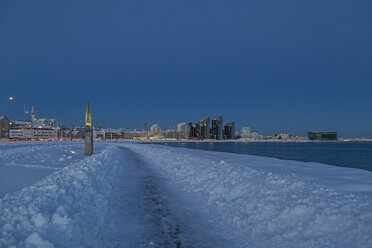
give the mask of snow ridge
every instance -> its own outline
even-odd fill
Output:
[[[108,201],[112,187],[111,183],[117,172],[122,159],[117,147],[107,146],[103,151],[64,168],[51,174],[32,186],[27,187],[18,192],[6,195],[0,202],[0,247],[84,247],[88,246],[102,224],[106,211]]]

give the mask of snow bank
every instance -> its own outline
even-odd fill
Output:
[[[183,190],[195,195],[195,201],[201,201],[200,207],[217,217],[216,225],[226,225],[226,232],[240,240],[242,247],[371,247],[372,241],[372,173],[367,171],[300,162],[253,156],[179,148],[174,148],[157,145],[122,144],[126,147],[134,151],[166,177]]]
[[[74,142],[54,143],[30,142],[12,143],[8,142],[9,144],[4,144],[0,145],[0,198],[4,197],[7,194],[12,193],[35,183],[46,176],[64,167],[77,162],[85,158],[84,153],[84,147],[82,142]],[[98,153],[102,146],[100,144],[97,149]]]
[[[78,162],[69,165],[51,174],[32,186],[27,187],[18,192],[6,195],[0,202],[0,247],[65,247],[88,246],[102,224],[106,211],[108,199],[112,188],[111,182],[117,173],[119,165],[123,160],[118,148],[111,146],[106,146],[101,152]]]

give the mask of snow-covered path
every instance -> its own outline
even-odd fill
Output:
[[[182,205],[190,205],[182,195],[175,196],[175,192],[167,188],[166,178],[162,178],[149,168],[146,163],[142,160],[134,153],[127,148],[121,148],[126,160],[124,165],[115,180],[111,196],[108,205],[107,213],[96,239],[91,246],[96,247],[234,247],[233,243],[223,239],[217,235],[211,224],[206,217],[195,211],[195,207],[191,208],[180,207]]]
[[[20,168],[16,178],[31,177],[25,187],[22,180],[13,180],[16,187],[7,187],[3,189],[5,196],[0,198],[0,247],[35,248],[74,247],[267,247],[371,247],[372,241],[372,173],[367,171],[316,164],[218,152],[211,152],[154,145],[96,142],[93,156],[83,156],[83,142],[23,146],[0,147],[0,165],[6,173],[2,178],[7,178],[14,168]],[[41,170],[49,172],[40,180],[27,174],[28,170]]]

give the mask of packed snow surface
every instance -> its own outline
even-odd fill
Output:
[[[47,143],[0,144],[0,247],[296,247],[372,247],[372,173],[363,170],[245,155],[213,152],[146,144],[95,142],[95,155],[87,157],[83,155],[83,145],[81,142]]]

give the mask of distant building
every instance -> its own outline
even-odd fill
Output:
[[[99,127],[93,127],[93,139],[104,139],[104,137],[103,128]]]
[[[281,140],[290,140],[292,139],[292,135],[288,133],[279,133],[281,134],[276,134],[275,137],[276,139]]]
[[[69,140],[82,139],[84,138],[85,128],[81,127],[61,127],[59,133],[58,138],[68,139]]]
[[[158,138],[162,136],[162,131],[159,125],[158,124],[154,124],[150,129],[150,137],[154,138]]]
[[[141,130],[136,129],[132,130],[124,130],[123,133],[123,138],[126,139],[136,139],[140,140],[147,139],[149,136],[149,132],[145,130]]]
[[[196,124],[192,124],[192,139],[199,139],[199,127],[197,123]]]
[[[11,128],[9,131],[9,138],[12,139],[23,139],[30,140],[28,139],[43,140],[56,139],[58,138],[59,128],[56,128],[48,126],[40,126],[34,125],[30,127],[20,128]]]
[[[338,140],[338,132],[308,132],[308,136],[309,140],[318,140],[329,141],[333,141]]]
[[[209,139],[210,137],[210,117],[208,116],[209,117],[205,117],[200,120],[199,121],[197,125],[197,135],[198,139],[202,139],[201,140],[205,139]]]
[[[0,116],[0,138],[8,138],[9,136],[10,123],[10,119],[8,117],[4,116]]]
[[[193,137],[192,132],[193,127],[191,122],[186,124],[185,125],[184,138],[187,139],[189,139]]]
[[[59,127],[59,124],[57,120],[55,119],[50,119],[42,118],[38,119],[36,118],[34,106],[32,106],[31,115],[31,119],[30,121],[26,121],[28,125],[32,125],[45,126],[49,126],[55,128]]]
[[[163,137],[167,139],[179,139],[179,134],[176,130],[170,129],[163,132]]]
[[[240,132],[240,134],[241,138],[246,139],[250,139],[251,137],[251,132],[249,127],[243,127]]]
[[[256,132],[252,132],[251,135],[251,139],[254,140],[259,140],[259,134]]]
[[[217,116],[212,119],[211,133],[211,137],[210,138],[217,140],[222,140],[223,138],[223,116],[219,115],[221,116]]]
[[[20,121],[15,120],[11,122],[10,125],[10,129],[19,128],[28,128],[32,126],[32,125],[31,121],[22,121],[24,120]]]
[[[104,140],[115,140],[123,138],[123,135],[121,131],[116,129],[101,129],[101,133],[103,137]]]
[[[186,125],[187,127],[186,123],[180,123],[178,124],[177,125],[177,138],[180,139],[185,139],[186,133]]]
[[[177,132],[183,132],[186,124],[184,123],[181,123],[177,124]]]
[[[32,107],[31,116],[31,120],[27,121],[28,120],[18,121],[12,121],[9,127],[9,139],[34,139],[39,140],[52,139],[56,139],[64,135],[64,132],[60,130],[58,123],[55,119],[37,119],[35,113],[34,107]]]
[[[227,139],[235,139],[235,122],[230,122],[226,124],[224,128],[224,138]]]

